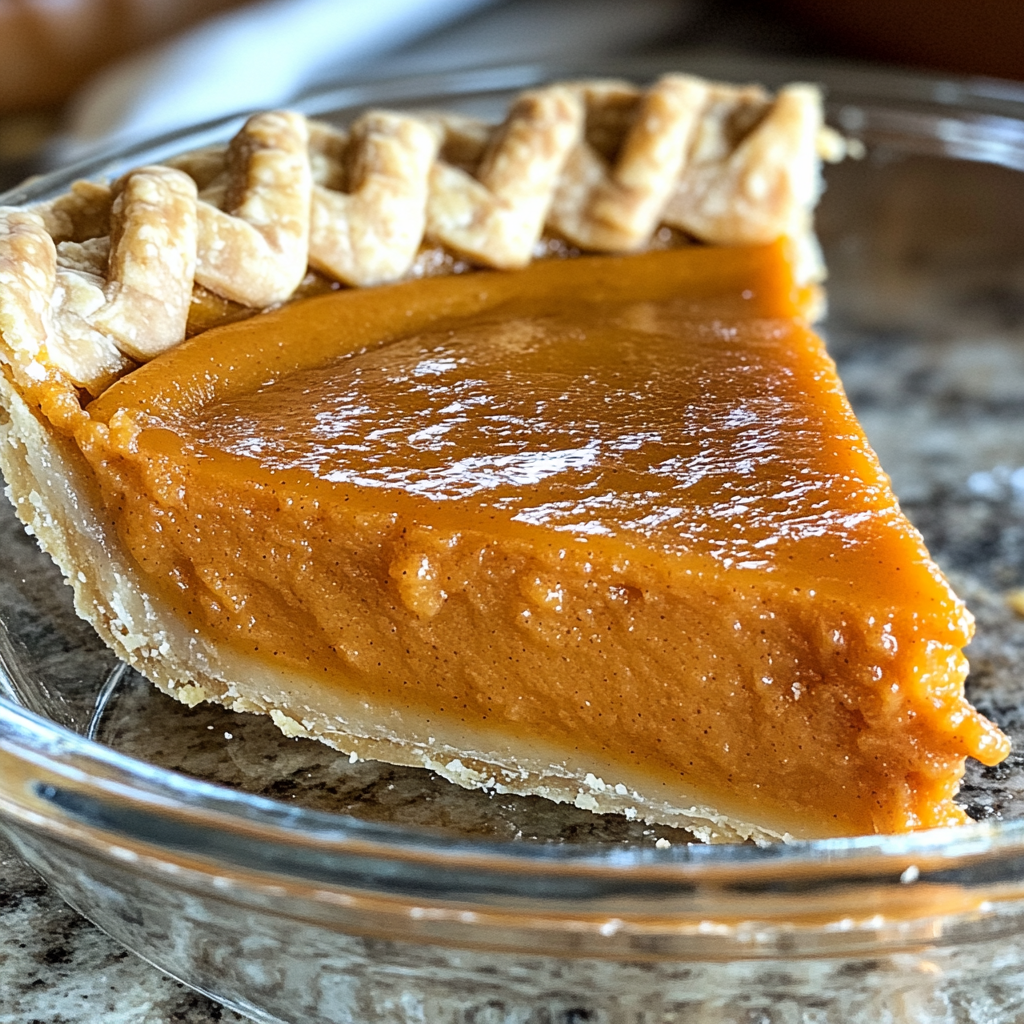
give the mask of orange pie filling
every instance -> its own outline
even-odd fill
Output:
[[[964,822],[954,799],[967,755],[992,765],[1006,756],[1009,741],[963,699],[971,621],[904,516],[845,398],[833,364],[803,317],[811,297],[794,285],[784,244],[765,247],[695,247],[636,256],[540,262],[522,271],[438,278],[314,298],[192,338],[115,383],[68,427],[96,475],[106,509],[138,572],[198,637],[232,651],[244,666],[271,666],[303,699],[393,723],[393,742],[469,752],[474,783],[515,790],[517,776],[585,779],[592,791],[681,810],[700,805],[781,836],[812,837],[894,831]],[[335,746],[359,730],[339,720]]]

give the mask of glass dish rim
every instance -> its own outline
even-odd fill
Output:
[[[533,868],[557,872],[576,869],[676,876],[690,881],[706,873],[741,873],[758,867],[817,874],[826,866],[882,871],[897,877],[911,861],[940,858],[945,865],[1024,851],[1024,821],[988,822],[902,834],[780,843],[762,847],[746,844],[672,846],[668,849],[625,847],[614,845],[536,844],[511,841],[455,839],[425,829],[366,822],[350,816],[298,808],[164,769],[108,748],[16,703],[17,658],[4,635],[0,648],[0,729],[0,748],[45,767],[53,775],[116,799],[181,815],[198,814],[217,828],[257,827],[292,844],[315,843],[330,849],[356,845],[392,860],[445,858],[447,867],[461,860],[498,870]],[[622,75],[641,80],[674,67],[732,80],[755,78],[768,84],[807,79],[874,99],[958,113],[998,134],[1016,122],[1018,154],[972,157],[1024,169],[1024,84],[806,59],[767,59],[708,54],[695,56],[684,51],[579,64],[524,64],[393,78],[368,79],[326,88],[301,96],[292,106],[311,116],[357,110],[370,104],[454,100],[480,94],[506,92],[580,74]],[[182,151],[225,140],[246,114],[238,114],[106,151],[23,184],[0,195],[0,205],[23,205],[61,193],[78,177],[112,177],[147,160],[153,162]]]

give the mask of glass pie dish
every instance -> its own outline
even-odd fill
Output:
[[[0,525],[0,832],[70,903],[119,941],[170,974],[258,1021],[520,1024],[728,1021],[1012,1021],[1024,1011],[1024,763],[1018,754],[993,770],[971,765],[960,797],[977,823],[958,829],[761,847],[690,845],[683,833],[524,798],[465,792],[421,771],[349,760],[312,741],[286,739],[264,720],[212,707],[180,707],[116,662],[75,614],[58,572],[5,508]],[[831,123],[864,145],[865,157],[830,168],[818,226],[831,273],[825,334],[856,410],[907,511],[978,618],[968,696],[1020,744],[1024,731],[1024,622],[1014,610],[1024,570],[1024,87],[807,65],[680,59],[637,61],[586,69],[644,81],[669,68],[773,86],[798,78],[825,84]],[[370,104],[497,115],[512,92],[568,71],[527,66],[351,87],[306,97],[302,111],[342,124]],[[19,204],[59,194],[78,176],[104,177],[230,136],[235,119],[149,143],[31,183],[0,201]]]

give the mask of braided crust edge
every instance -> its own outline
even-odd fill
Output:
[[[227,146],[188,153],[163,165],[135,168],[110,186],[79,181],[69,193],[30,210],[0,207],[0,356],[26,384],[54,370],[94,396],[131,368],[178,344],[186,335],[195,294],[219,296],[222,304],[258,309],[288,301],[311,269],[340,284],[363,287],[474,265],[504,269],[520,267],[555,246],[600,252],[631,252],[648,247],[668,230],[673,241],[758,245],[785,235],[796,240],[801,283],[814,283],[825,276],[810,222],[820,190],[820,158],[840,158],[843,142],[822,123],[820,92],[812,85],[790,85],[772,97],[757,87],[730,87],[679,74],[665,76],[645,91],[621,82],[562,83],[520,94],[497,127],[463,117],[369,111],[343,132],[284,110],[253,115]]]

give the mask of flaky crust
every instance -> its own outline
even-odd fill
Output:
[[[772,98],[760,88],[716,85],[688,75],[667,75],[645,91],[621,82],[566,83],[523,93],[497,127],[462,117],[367,112],[344,133],[283,110],[253,115],[228,145],[186,154],[161,167],[138,167],[110,186],[86,182],[32,211],[0,207],[0,274],[8,290],[0,310],[7,347],[20,370],[36,362],[60,370],[77,386],[98,395],[114,378],[182,341],[196,288],[246,308],[263,308],[289,300],[310,268],[346,285],[365,286],[395,281],[430,266],[451,269],[444,261],[417,261],[423,247],[436,247],[469,264],[504,269],[523,266],[543,250],[545,234],[586,251],[625,252],[643,249],[665,227],[704,243],[764,244],[784,235],[796,240],[803,284],[819,280],[824,272],[810,226],[820,188],[820,154],[836,155],[836,137],[822,126],[820,96],[813,86],[794,84]]]
[[[243,307],[262,308],[289,300],[310,268],[345,285],[367,286],[463,265],[516,268],[553,247],[618,253],[643,249],[668,227],[676,240],[752,244],[791,236],[806,255],[801,271],[805,284],[823,276],[810,224],[818,192],[820,155],[842,149],[822,125],[820,96],[812,86],[791,86],[773,98],[760,89],[716,85],[685,75],[668,75],[645,91],[619,81],[557,84],[521,94],[500,126],[452,115],[419,116],[371,110],[342,132],[286,111],[254,115],[230,143],[131,171],[112,185],[78,182],[71,192],[31,210],[0,208],[0,447],[0,463],[15,510],[74,587],[76,608],[115,652],[171,695],[188,704],[210,699],[235,709],[269,714],[287,736],[313,736],[351,755],[427,767],[463,786],[526,794],[688,828],[703,840],[785,840],[786,833],[728,817],[708,806],[672,804],[596,762],[553,769],[565,753],[511,746],[502,735],[472,735],[455,725],[447,736],[400,709],[377,709],[371,718],[361,702],[213,643],[183,628],[171,609],[147,591],[105,512],[88,464],[71,437],[70,422],[83,420],[82,394],[99,395],[113,380],[182,341],[196,295],[210,294]]]

